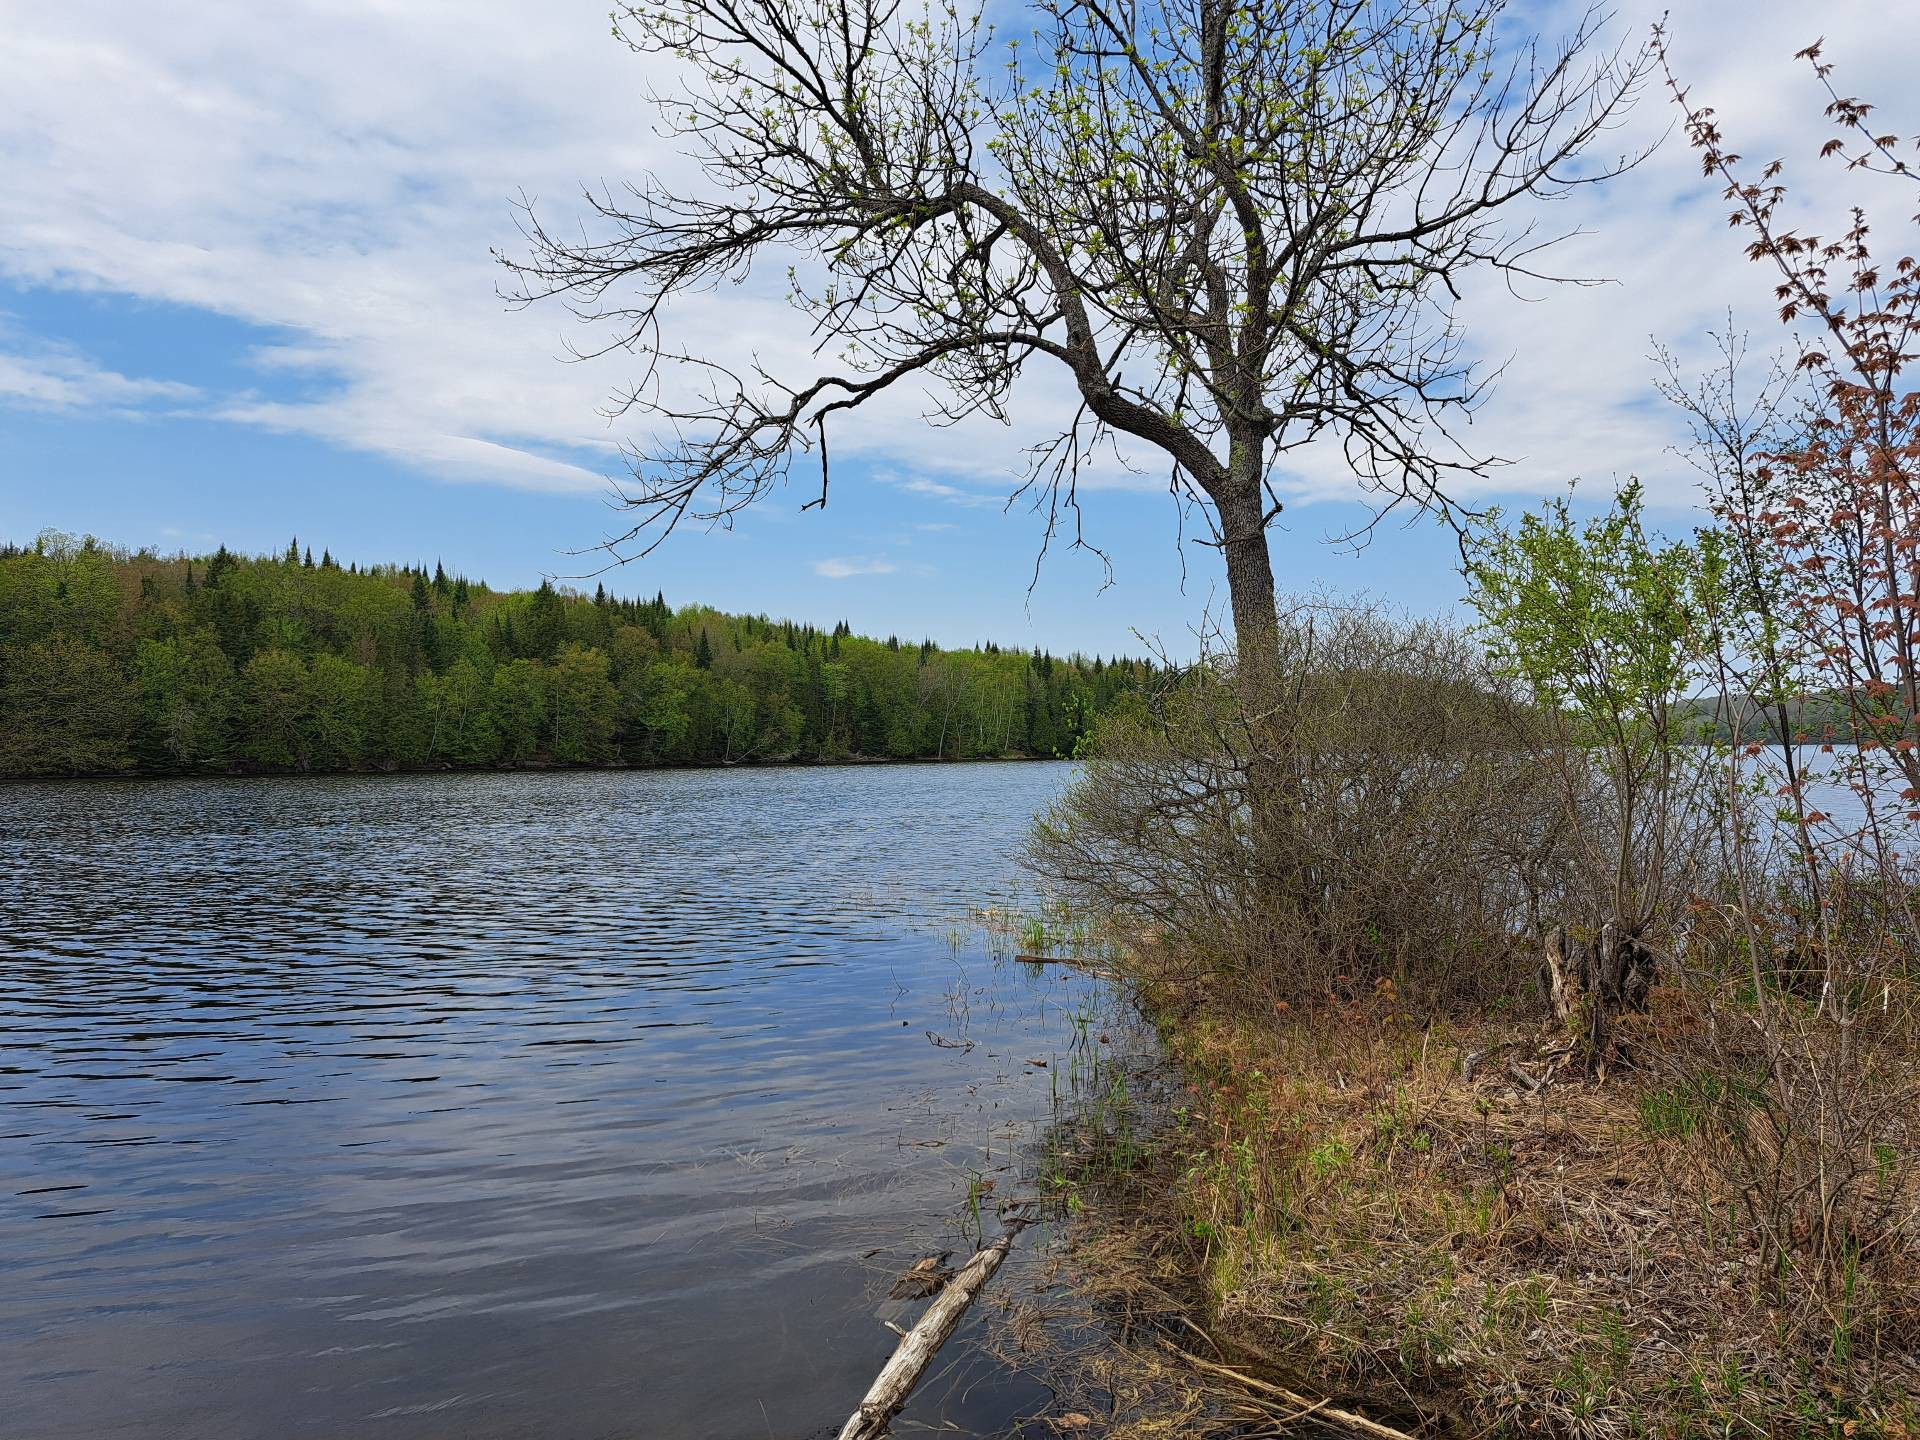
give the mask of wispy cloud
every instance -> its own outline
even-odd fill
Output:
[[[254,356],[263,396],[206,397],[170,378],[127,375],[82,356],[0,347],[0,391],[12,404],[71,410],[194,404],[235,423],[312,434],[449,478],[559,492],[596,488],[612,431],[595,412],[633,370],[629,357],[561,365],[571,323],[558,308],[512,313],[499,303],[488,246],[516,247],[507,197],[527,189],[558,224],[573,217],[578,184],[661,173],[679,184],[688,166],[657,134],[642,93],[673,79],[607,39],[603,0],[442,0],[345,8],[306,0],[270,7],[244,0],[130,7],[105,0],[13,7],[0,57],[0,166],[8,174],[0,273],[19,284],[118,294],[215,312],[286,335]],[[1768,284],[1724,227],[1724,206],[1676,135],[1626,177],[1522,218],[1583,235],[1550,256],[1558,271],[1616,280],[1604,288],[1546,287],[1521,303],[1489,276],[1460,305],[1469,352],[1495,364],[1517,359],[1470,433],[1471,448],[1521,461],[1477,489],[1537,493],[1571,476],[1644,475],[1658,498],[1684,502],[1692,483],[1666,453],[1681,429],[1649,396],[1651,336],[1687,353],[1727,313],[1772,340]],[[1744,154],[1787,158],[1795,203],[1829,194],[1839,170],[1815,161],[1824,96],[1791,54],[1814,38],[1801,6],[1694,0],[1672,23],[1676,69]],[[978,416],[929,441],[921,397],[904,387],[835,436],[836,453],[915,475],[901,489],[945,506],[995,507],[1031,445],[1062,427],[1076,404],[1064,372],[1037,362],[1012,397],[1006,426]],[[812,373],[806,322],[785,304],[780,265],[763,278],[677,303],[664,318],[675,347],[779,374]],[[1819,23],[1850,90],[1893,104],[1910,89],[1904,70],[1920,38],[1920,7],[1826,6]],[[1281,483],[1302,499],[1351,495],[1355,482],[1336,445],[1290,455]],[[1608,148],[1628,151],[1671,128],[1672,109],[1652,86]],[[1105,457],[1085,488],[1162,489],[1164,462],[1135,447],[1136,473]],[[1557,34],[1578,14],[1570,0],[1527,0],[1512,19]],[[1641,34],[1667,0],[1624,0],[1619,32]],[[327,383],[290,393],[275,386],[318,377]]]
[[[897,570],[896,564],[887,560],[875,558],[853,558],[835,557],[814,562],[813,570],[817,575],[831,579],[845,579],[859,576],[892,574]]]
[[[1003,503],[1003,497],[965,490],[951,484],[924,478],[914,478],[900,482],[900,488],[910,493],[931,497],[953,504],[970,507],[990,506]]]
[[[192,400],[197,393],[194,387],[176,381],[128,376],[102,367],[68,348],[15,339],[21,348],[0,349],[0,402],[25,408],[52,411],[81,410],[122,414],[136,413],[158,403],[173,406]],[[11,337],[0,329],[0,345],[6,345]]]

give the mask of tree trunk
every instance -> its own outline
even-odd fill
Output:
[[[1290,906],[1298,902],[1298,859],[1292,854],[1290,814],[1295,802],[1293,777],[1285,759],[1287,721],[1282,704],[1277,604],[1257,463],[1259,448],[1236,445],[1231,489],[1217,499],[1235,634],[1238,696],[1248,736],[1247,777],[1254,895],[1266,924],[1277,924]]]
[[[1249,474],[1234,474],[1229,482],[1232,488],[1218,498],[1223,548],[1238,651],[1242,664],[1266,662],[1269,670],[1277,658],[1278,621],[1275,584],[1266,530],[1257,464]],[[1236,459],[1235,472],[1244,467]]]

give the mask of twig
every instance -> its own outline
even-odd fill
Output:
[[[1231,1380],[1249,1390],[1274,1396],[1299,1409],[1303,1415],[1310,1413],[1322,1419],[1383,1440],[1415,1440],[1410,1434],[1354,1412],[1330,1405],[1324,1398],[1317,1401],[1285,1387],[1208,1360],[1168,1344],[1168,1348],[1201,1371]]]
[[[1537,1093],[1543,1086],[1545,1082],[1532,1076],[1522,1069],[1517,1062],[1509,1062],[1507,1066],[1507,1073],[1512,1077],[1530,1094]]]

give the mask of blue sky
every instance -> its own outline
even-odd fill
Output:
[[[0,536],[23,541],[47,526],[157,548],[279,549],[291,535],[350,559],[432,561],[509,586],[586,566],[570,555],[618,522],[604,500],[618,435],[594,414],[621,370],[560,363],[568,322],[560,310],[509,311],[496,299],[488,247],[512,241],[509,196],[524,185],[565,216],[569,185],[674,164],[650,133],[635,59],[607,39],[602,0],[232,3],[176,0],[140,7],[79,0],[13,11],[0,67],[0,164],[10,181],[0,220]],[[1111,475],[1084,496],[1089,537],[1112,553],[1114,584],[1092,558],[1057,550],[1028,594],[1041,526],[1023,507],[1001,507],[1022,443],[1059,412],[1060,387],[1038,383],[1022,395],[1013,426],[930,430],[898,407],[836,437],[833,504],[803,515],[804,484],[761,505],[731,534],[682,533],[648,560],[605,577],[610,588],[956,643],[987,639],[1064,650],[1139,650],[1135,629],[1185,652],[1206,607],[1225,609],[1218,558],[1190,540],[1182,556],[1163,479]],[[1472,441],[1516,459],[1476,500],[1521,503],[1578,475],[1591,487],[1639,473],[1671,525],[1687,524],[1691,482],[1668,450],[1680,432],[1651,391],[1653,337],[1696,359],[1729,311],[1772,345],[1765,277],[1740,260],[1718,200],[1677,141],[1632,175],[1541,218],[1556,230],[1585,230],[1561,250],[1563,267],[1618,283],[1514,298],[1493,285],[1468,294],[1463,313],[1475,353],[1510,366]],[[1796,6],[1701,0],[1674,18],[1679,64],[1751,153],[1788,156],[1817,198],[1832,178],[1810,164],[1820,100],[1791,53],[1814,37]],[[1431,525],[1387,527],[1357,556],[1322,542],[1362,514],[1332,456],[1308,455],[1282,479],[1295,499],[1273,546],[1282,588],[1363,592],[1425,612],[1451,607],[1459,593],[1452,536]],[[1889,20],[1879,6],[1840,0],[1820,20],[1853,89],[1900,104],[1899,60],[1920,40],[1920,10]],[[674,317],[685,337],[793,356],[805,339],[772,287],[747,286],[688,305]],[[1650,91],[1617,145],[1655,137],[1671,120],[1662,95]],[[1566,23],[1564,5],[1519,6],[1551,31]],[[1628,5],[1622,34],[1651,18]]]
[[[1164,492],[1104,491],[1086,503],[1089,539],[1111,552],[1113,584],[1098,559],[1057,542],[1033,581],[1044,523],[1022,502],[1011,509],[987,486],[958,497],[924,494],[878,478],[872,461],[836,461],[830,509],[801,513],[808,487],[774,497],[727,534],[687,528],[649,558],[599,577],[617,593],[653,594],[829,623],[845,616],[863,631],[1137,653],[1133,628],[1181,649],[1209,606],[1225,609],[1224,582],[1211,549],[1189,542],[1183,577],[1172,501]],[[504,585],[587,574],[605,557],[569,553],[594,544],[618,518],[598,487],[556,491],[474,482],[305,434],[240,424],[208,414],[193,400],[167,395],[159,405],[83,407],[14,404],[0,409],[0,449],[5,451],[4,534],[19,541],[50,527],[159,549],[277,551],[292,537],[349,559],[435,562]],[[201,395],[261,389],[283,403],[325,402],[325,379],[262,377],[250,356],[284,337],[195,307],[141,301],[120,294],[0,286],[0,306],[13,333],[124,375],[163,375]],[[1285,517],[1273,536],[1277,566],[1295,565],[1296,586],[1387,595],[1423,609],[1447,607],[1458,593],[1450,537],[1428,522],[1386,524],[1360,554],[1324,539],[1368,514],[1360,505],[1322,502]]]

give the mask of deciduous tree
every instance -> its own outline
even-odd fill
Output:
[[[1657,963],[1644,938],[1663,903],[1672,903],[1669,858],[1679,850],[1699,772],[1685,748],[1698,724],[1687,701],[1716,637],[1708,618],[1718,611],[1725,567],[1716,536],[1663,544],[1645,530],[1641,486],[1635,481],[1620,489],[1602,514],[1581,523],[1568,498],[1556,498],[1510,527],[1491,524],[1469,565],[1470,601],[1481,616],[1490,653],[1503,672],[1525,683],[1535,702],[1570,726],[1570,738],[1592,758],[1597,795],[1583,769],[1567,773],[1567,821],[1593,884],[1594,914],[1567,918],[1547,939],[1550,987],[1558,1017],[1582,1025],[1589,1059],[1606,1059],[1615,1011],[1643,1006]]]
[[[1449,507],[1449,485],[1490,463],[1450,442],[1446,420],[1475,403],[1481,384],[1462,357],[1453,306],[1469,270],[1538,278],[1543,239],[1508,213],[1619,169],[1582,160],[1637,90],[1645,54],[1597,53],[1594,12],[1551,52],[1499,32],[1505,0],[1033,0],[1034,45],[1001,49],[975,8],[910,0],[666,0],[617,8],[614,34],[636,51],[681,65],[686,84],[657,95],[663,130],[704,168],[704,186],[646,180],[589,191],[587,225],[553,226],[529,206],[524,252],[505,256],[512,299],[561,298],[600,330],[588,350],[632,352],[642,367],[614,406],[649,423],[631,453],[631,527],[606,543],[616,557],[652,547],[685,518],[723,524],[785,482],[797,452],[817,449],[824,506],[831,422],[903,386],[924,388],[934,422],[1000,417],[1028,371],[1049,366],[1070,383],[1079,408],[1037,445],[1022,490],[1079,545],[1078,479],[1105,445],[1166,465],[1173,492],[1199,511],[1224,556],[1241,665],[1264,672],[1277,662],[1277,611],[1267,530],[1282,509],[1275,468],[1304,446],[1331,441],[1377,504]],[[733,368],[678,341],[669,310],[678,297],[770,269],[786,271],[792,297],[833,364],[804,372]],[[1277,765],[1252,788],[1256,810],[1284,805]]]

